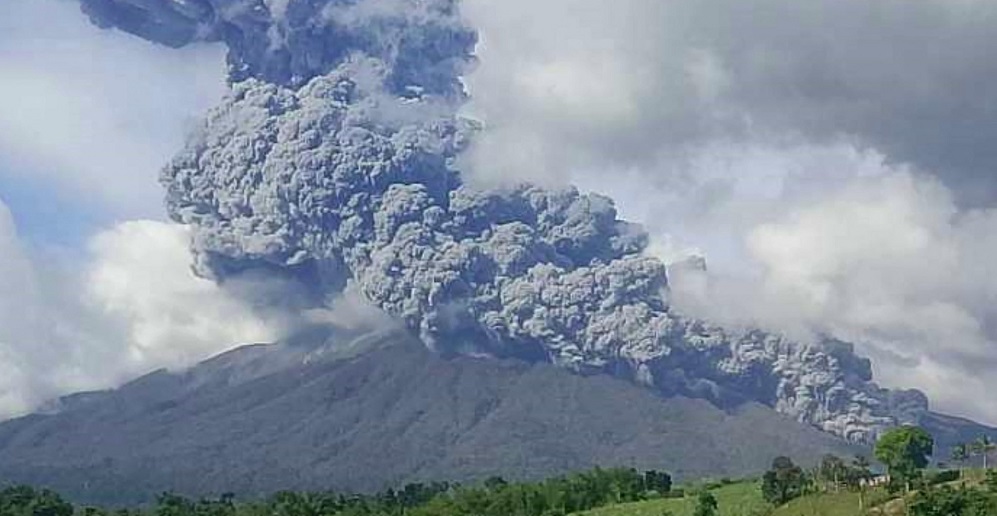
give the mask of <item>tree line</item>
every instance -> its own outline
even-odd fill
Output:
[[[53,492],[25,487],[11,487],[0,491],[0,516],[355,516],[559,516],[611,504],[638,501],[653,497],[668,496],[672,490],[672,477],[668,473],[654,470],[641,472],[626,468],[603,469],[597,468],[590,471],[561,476],[538,482],[509,482],[497,476],[475,486],[444,483],[413,483],[397,490],[391,489],[372,495],[321,493],[280,492],[262,501],[237,502],[232,494],[196,500],[169,493],[161,494],[149,508],[109,510],[93,507],[75,507]]]
[[[152,505],[141,509],[108,509],[74,506],[52,491],[21,486],[0,490],[0,516],[560,516],[608,505],[664,497],[684,497],[683,489],[673,489],[671,475],[660,470],[639,471],[631,468],[596,469],[535,482],[511,482],[496,476],[474,486],[443,482],[415,483],[369,495],[357,494],[280,492],[263,500],[238,502],[232,494],[196,500],[169,493],[161,494]],[[763,498],[775,508],[807,494],[852,490],[860,493],[858,511],[864,511],[866,489],[884,479],[886,491],[900,494],[910,516],[980,516],[997,514],[997,471],[988,470],[987,455],[996,448],[987,436],[954,448],[951,459],[960,464],[973,456],[982,456],[986,481],[973,485],[953,485],[963,474],[958,470],[925,471],[934,452],[934,438],[924,430],[910,425],[884,432],[874,447],[874,457],[886,468],[887,476],[875,475],[868,459],[860,454],[848,460],[828,454],[814,467],[806,470],[787,457],[777,457],[758,483]],[[719,512],[718,502],[709,489],[714,485],[692,492],[696,516],[716,516]]]
[[[997,470],[989,469],[988,456],[997,449],[988,436],[981,436],[972,443],[957,445],[952,452],[952,461],[959,465],[976,456],[982,457],[983,481],[976,483],[964,478],[962,470],[945,470],[927,471],[934,448],[934,438],[923,429],[912,426],[903,426],[885,432],[878,440],[874,449],[874,457],[886,467],[887,475],[878,477],[885,481],[883,485],[905,509],[903,513],[910,516],[991,516],[997,514]],[[859,455],[849,463],[829,454],[812,470],[806,471],[786,457],[778,457],[763,477],[761,488],[763,497],[774,506],[786,504],[794,499],[815,492],[845,489],[858,490],[861,494],[870,485],[874,475],[867,460]],[[864,507],[861,495],[857,514],[863,514]]]

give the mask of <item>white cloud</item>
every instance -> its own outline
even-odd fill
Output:
[[[162,216],[162,192],[156,181],[159,169],[181,145],[190,127],[225,92],[223,48],[214,45],[175,50],[146,43],[129,35],[93,27],[73,0],[12,0],[4,3],[0,28],[0,97],[6,99],[0,114],[0,180],[28,183],[52,191],[52,198],[73,199],[74,205],[112,219]],[[184,228],[152,221],[129,221],[93,236],[87,249],[34,248],[21,238],[6,206],[0,201],[0,417],[23,412],[52,397],[77,390],[108,387],[158,367],[181,367],[242,342],[272,340],[276,326],[257,318],[253,310],[208,281],[193,277]]]
[[[78,2],[67,0],[6,0],[0,22],[0,98],[6,99],[0,114],[0,174],[50,183],[61,193],[79,198],[118,217],[161,216],[162,194],[156,182],[158,170],[181,145],[188,129],[224,92],[224,60],[221,46],[200,46],[177,50],[157,46],[119,32],[98,29],[80,12]]]
[[[997,48],[992,35],[997,26],[997,5],[991,2],[934,0],[811,0],[806,2],[714,0],[619,0],[551,0],[543,2],[468,0],[464,9],[474,25],[481,28],[480,67],[467,79],[474,101],[469,111],[489,123],[489,133],[476,144],[475,171],[484,178],[565,178],[637,168],[654,175],[668,174],[676,154],[718,141],[777,143],[796,138],[810,144],[833,144],[846,137],[864,147],[877,148],[893,161],[908,162],[942,176],[961,198],[990,200],[997,191],[997,180],[990,171],[997,165],[997,152],[991,151],[997,108],[992,100],[997,92],[997,65],[990,57]]]
[[[186,227],[154,221],[126,222],[93,237],[86,261],[64,261],[64,257],[25,247],[18,237],[5,207],[0,203],[0,417],[22,413],[53,397],[81,390],[112,387],[135,376],[162,367],[181,368],[240,344],[275,341],[282,328],[279,317],[259,312],[212,282],[193,275]]]
[[[997,292],[988,264],[997,261],[997,218],[988,210],[997,195],[997,148],[990,143],[997,137],[997,63],[990,57],[996,49],[997,3],[968,0],[814,0],[805,2],[714,0],[551,0],[542,2],[467,0],[465,12],[482,31],[479,67],[467,80],[473,100],[467,111],[489,127],[476,142],[467,163],[479,183],[519,180],[571,182],[615,197],[623,215],[645,223],[656,238],[653,251],[671,260],[695,251],[707,255],[712,277],[705,294],[676,278],[677,300],[684,307],[727,322],[757,322],[804,337],[821,330],[858,342],[860,351],[872,355],[882,379],[893,386],[926,388],[941,408],[997,422],[997,404],[967,402],[963,393],[997,388],[988,372],[997,343],[993,305]]]
[[[142,369],[154,366],[183,367],[238,343],[267,342],[276,338],[276,333],[240,299],[230,296],[212,281],[196,277],[192,271],[192,256],[189,250],[189,231],[181,226],[150,221],[130,221],[97,235],[91,242],[93,264],[87,272],[84,301],[121,326],[127,347],[122,358],[131,369]]]
[[[958,211],[948,191],[936,183],[900,173],[873,181],[860,182],[817,204],[798,211],[780,222],[759,227],[749,235],[749,247],[766,272],[766,288],[788,307],[795,307],[803,318],[839,334],[864,341],[877,355],[895,357],[882,363],[881,375],[894,382],[917,377],[941,405],[991,421],[997,420],[997,403],[966,396],[980,384],[989,384],[988,374],[996,364],[997,312],[991,301],[997,297],[997,282],[988,271],[997,255],[997,212],[989,210]]]
[[[721,277],[710,278],[705,289],[701,281],[676,277],[676,302],[686,310],[735,323],[755,323],[792,332],[823,332],[856,342],[872,357],[880,378],[890,384],[922,387],[940,407],[989,422],[997,422],[997,402],[967,394],[997,386],[989,372],[997,365],[997,305],[997,280],[988,272],[997,254],[997,210],[959,211],[949,191],[936,181],[901,170],[890,170],[880,176],[854,180],[812,203],[800,203],[772,222],[757,225],[746,233],[751,262],[759,267],[759,275],[732,279]]]
[[[4,204],[0,204],[0,289],[0,323],[0,413],[23,410],[30,405],[30,397],[26,392],[38,388],[37,384],[46,382],[46,377],[33,378],[26,371],[42,361],[13,349],[14,343],[22,339],[34,339],[33,331],[44,322],[35,309],[37,305],[37,293],[32,265],[24,253],[9,212]]]

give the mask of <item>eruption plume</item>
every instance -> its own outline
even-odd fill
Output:
[[[372,304],[401,320],[432,349],[447,354],[480,354],[548,361],[582,372],[608,372],[632,379],[667,394],[680,393],[706,397],[724,406],[748,399],[764,402],[795,418],[853,440],[868,440],[887,425],[914,421],[927,410],[927,400],[917,391],[891,392],[873,384],[869,361],[857,357],[850,345],[828,339],[808,345],[756,330],[729,331],[678,314],[668,304],[666,266],[643,253],[649,239],[642,229],[619,218],[611,199],[570,188],[546,189],[527,184],[482,191],[463,184],[456,159],[482,127],[455,114],[466,96],[459,79],[473,64],[474,31],[463,25],[454,0],[82,0],[84,8],[99,25],[114,26],[160,43],[181,46],[197,41],[224,41],[229,47],[231,92],[161,174],[172,219],[192,226],[198,272],[221,282],[247,272],[266,272],[296,279],[320,302],[350,286]]]

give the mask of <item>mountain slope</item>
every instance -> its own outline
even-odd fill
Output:
[[[64,399],[61,409],[0,424],[0,480],[50,486],[83,501],[110,503],[140,502],[165,489],[195,495],[228,492],[250,495],[285,489],[374,490],[416,480],[473,480],[496,474],[514,478],[535,477],[598,465],[631,465],[643,468],[664,468],[681,476],[736,475],[761,471],[775,454],[811,459],[825,452],[851,453],[852,449],[836,438],[790,420],[762,405],[746,404],[729,413],[702,401],[684,398],[663,399],[633,383],[604,376],[577,376],[554,366],[464,357],[446,360],[425,350],[423,346],[395,332],[370,336],[338,335],[329,340],[341,345],[309,347],[298,344],[244,347],[214,358],[182,374],[156,372],[113,391],[78,395]]]

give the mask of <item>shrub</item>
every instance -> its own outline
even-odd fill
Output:
[[[676,488],[671,490],[667,493],[662,494],[663,497],[671,499],[678,498],[685,498],[686,493],[684,488]]]
[[[992,470],[987,470],[985,480],[985,484],[991,492],[997,492],[997,470],[990,469]]]
[[[925,476],[926,485],[933,486],[958,480],[962,476],[959,470],[943,470],[942,471],[932,472]]]
[[[782,505],[793,499],[803,495],[808,481],[807,476],[800,467],[796,465],[787,457],[778,457],[773,462],[771,469],[764,474],[761,487],[764,500],[774,505]]]
[[[698,494],[696,506],[693,512],[694,516],[716,516],[718,513],[718,503],[714,495],[707,491],[702,491]]]

